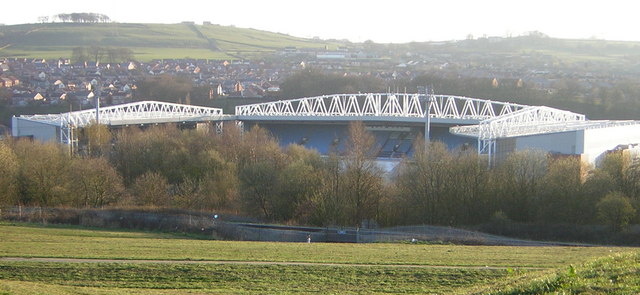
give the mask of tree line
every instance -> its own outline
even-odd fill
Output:
[[[94,13],[63,13],[61,14],[54,15],[54,19],[57,19],[63,22],[84,23],[107,23],[112,20],[108,16],[104,14]]]
[[[133,56],[134,54],[132,50],[128,48],[102,47],[100,46],[91,46],[89,47],[76,47],[72,49],[71,60],[74,62],[98,62],[103,61],[111,63],[118,62],[128,61],[133,60]]]
[[[622,152],[609,154],[598,168],[587,166],[576,157],[552,157],[542,152],[528,151],[512,153],[498,165],[491,167],[472,149],[450,151],[440,142],[427,143],[417,140],[413,157],[404,159],[392,175],[385,175],[375,161],[377,151],[373,135],[366,131],[362,123],[354,123],[349,127],[350,139],[343,152],[326,156],[300,145],[281,146],[265,129],[258,127],[242,132],[234,126],[226,126],[222,134],[198,130],[182,130],[174,126],[155,126],[145,129],[129,128],[113,131],[102,125],[92,125],[82,130],[81,141],[84,148],[79,155],[71,156],[66,148],[58,144],[19,139],[6,139],[0,143],[0,206],[20,205],[49,207],[60,206],[84,208],[121,207],[167,207],[240,214],[268,221],[323,226],[332,225],[359,226],[364,221],[386,226],[393,225],[426,224],[457,226],[479,224],[494,220],[508,220],[527,223],[566,224],[606,224],[619,231],[628,224],[640,222],[640,163]]]
[[[58,20],[65,23],[69,22],[76,23],[107,23],[111,21],[110,17],[104,14],[94,13],[64,13],[55,15],[50,19],[53,21]],[[43,23],[49,22],[50,18],[49,16],[38,16],[38,22]]]

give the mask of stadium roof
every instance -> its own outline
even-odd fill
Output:
[[[554,133],[587,129],[591,129],[640,124],[640,121],[620,121],[600,120],[594,121],[586,120],[584,115],[542,106],[531,106],[506,115],[496,117],[481,121],[479,125],[461,126],[450,128],[450,132],[454,134],[463,136],[476,137],[481,140],[491,140],[499,138],[505,138],[532,135]]]
[[[447,95],[392,93],[360,93],[356,94],[337,94],[278,101],[236,106],[235,113],[239,120],[303,120],[364,120],[400,121],[409,122],[425,122],[428,113],[429,118],[443,121],[456,122],[463,124],[474,124],[482,120],[511,113],[527,107],[526,105],[464,97]]]
[[[543,106],[531,106],[456,96],[396,93],[361,93],[357,94],[339,94],[236,106],[235,115],[224,115],[222,109],[152,101],[145,101],[100,108],[98,115],[94,109],[59,114],[39,115],[23,115],[18,118],[61,127],[65,129],[85,126],[97,121],[102,124],[115,125],[233,120],[268,120],[281,121],[292,120],[311,121],[326,120],[337,121],[341,120],[422,122],[427,123],[427,113],[431,123],[460,124],[478,124],[450,128],[451,133],[462,136],[475,137],[483,141],[503,138],[625,125],[640,124],[640,121],[589,121],[581,114]]]
[[[83,127],[99,120],[100,124],[115,125],[140,124],[155,123],[204,121],[219,120],[223,118],[223,114],[222,109],[187,105],[153,101],[142,101],[132,103],[101,108],[99,108],[99,116],[96,116],[96,109],[92,109],[58,114],[36,115],[23,115],[19,118],[57,126],[62,126],[71,125],[77,127]]]

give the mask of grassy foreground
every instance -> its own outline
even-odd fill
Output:
[[[240,293],[255,294],[312,293],[332,294],[345,293],[412,293],[416,294],[431,293],[448,293],[462,287],[493,282],[497,279],[510,276],[505,270],[487,270],[416,268],[337,266],[298,266],[264,265],[156,264],[137,264],[47,263],[0,263],[0,275],[5,281],[0,281],[0,285],[12,283],[18,285],[16,281],[28,281],[34,283],[34,288],[39,284],[59,286],[72,286],[82,288],[101,288],[108,292],[129,291],[173,290],[174,293],[201,292]]]
[[[576,266],[570,265],[566,267],[551,271],[537,272],[531,272],[520,276],[504,283],[497,283],[490,287],[485,286],[483,292],[475,293],[470,291],[468,294],[508,295],[525,294],[617,294],[621,295],[632,294],[640,294],[640,252],[622,253],[598,259]]]
[[[640,263],[637,251],[627,248],[584,247],[494,247],[442,245],[388,244],[350,244],[235,242],[192,239],[180,235],[144,232],[88,229],[69,227],[0,223],[0,257],[45,257],[123,259],[120,263],[78,263],[22,261],[0,261],[0,294],[289,294],[293,293],[352,294],[484,294],[492,291],[496,294],[544,294],[537,290],[560,290],[566,286],[588,286],[608,281],[611,289],[622,292],[635,289],[620,289],[618,282],[631,286],[640,284],[631,274],[638,273]],[[175,263],[136,263],[130,259],[153,260],[176,260]],[[568,276],[567,265],[580,265],[595,258],[609,257],[574,268]],[[272,265],[267,262],[307,262],[312,264],[302,265]],[[224,264],[225,260],[243,262],[236,264]],[[200,260],[208,263],[186,263]]]
[[[221,241],[186,239],[182,236],[169,234],[128,231],[100,230],[92,230],[73,227],[47,226],[0,223],[0,235],[2,239],[0,246],[0,257],[46,257],[166,260],[256,261],[391,265],[463,266],[524,267],[552,268],[573,263],[579,263],[595,257],[629,251],[629,248],[595,247],[513,247],[401,244],[382,243],[368,244],[289,243]]]

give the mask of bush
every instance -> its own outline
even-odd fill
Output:
[[[491,222],[500,225],[506,225],[512,222],[509,218],[506,213],[505,213],[501,210],[497,210],[499,211],[494,212],[490,220]]]
[[[636,211],[631,204],[630,199],[620,192],[615,191],[608,194],[597,203],[596,207],[598,215],[598,219],[605,224],[609,226],[616,231],[620,231],[626,227],[635,214]]]

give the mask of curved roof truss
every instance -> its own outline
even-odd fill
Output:
[[[427,110],[431,118],[482,120],[511,113],[527,107],[523,105],[456,96],[395,93],[366,93],[364,94],[341,94],[320,96],[236,106],[235,112],[236,116],[246,117],[255,116],[271,116],[276,117],[285,116],[316,117],[346,117],[350,116],[424,118]]]
[[[498,138],[512,137],[544,133],[558,132],[570,130],[575,126],[584,125],[586,119],[584,115],[543,106],[530,106],[509,114],[488,119],[482,121],[477,125],[453,127],[450,130],[452,133],[465,136],[478,137],[479,140],[492,140]]]
[[[21,118],[59,126],[66,126],[83,127],[92,123],[98,119],[100,124],[115,125],[139,124],[163,122],[177,122],[194,121],[219,120],[223,115],[222,109],[153,101],[143,101],[101,108],[99,108],[99,116],[96,116],[96,109],[91,109],[60,114],[37,115],[21,116]]]

